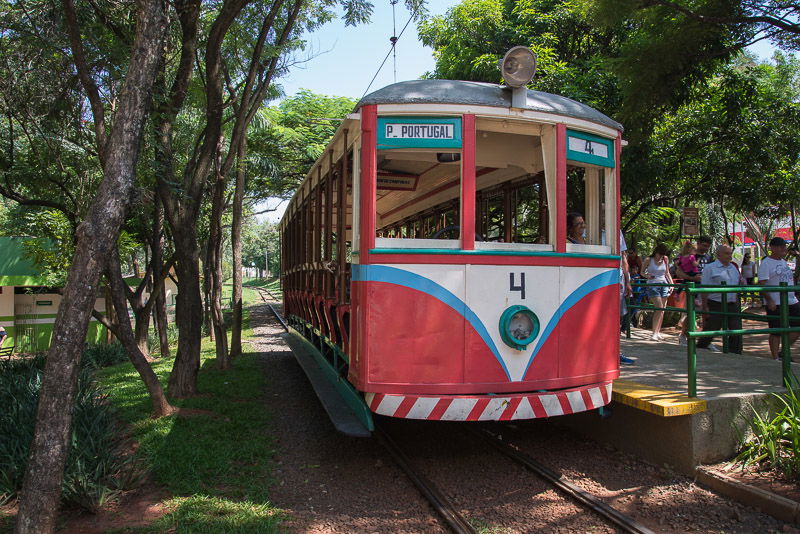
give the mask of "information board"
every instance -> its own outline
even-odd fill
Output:
[[[685,236],[699,235],[699,209],[692,207],[684,207],[682,210],[682,234]]]

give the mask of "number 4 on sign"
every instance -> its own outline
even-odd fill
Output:
[[[519,291],[521,295],[521,299],[525,300],[525,273],[520,273],[520,281],[519,285],[515,285],[515,275],[513,272],[509,274],[510,282],[510,286],[509,291]]]

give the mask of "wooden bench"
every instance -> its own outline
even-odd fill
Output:
[[[9,360],[11,360],[10,359],[15,347],[14,345],[8,347],[0,348],[0,357],[6,356]]]

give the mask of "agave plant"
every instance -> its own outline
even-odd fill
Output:
[[[792,384],[788,384],[786,393],[774,395],[781,407],[780,411],[772,418],[763,417],[754,410],[754,417],[751,424],[753,435],[744,441],[737,459],[745,467],[752,465],[757,465],[762,468],[779,470],[789,479],[800,478],[800,399],[797,393],[797,380],[795,377]]]
[[[142,477],[136,458],[128,454],[129,444],[126,434],[120,426],[114,409],[92,378],[93,370],[101,366],[98,362],[106,362],[118,357],[118,349],[101,350],[95,349],[94,353],[85,356],[79,377],[71,435],[70,451],[62,485],[62,502],[94,511],[123,488],[131,486]],[[30,359],[0,362],[0,403],[4,408],[0,413],[0,505],[14,499],[20,490],[34,430],[38,398],[45,357],[38,356]]]

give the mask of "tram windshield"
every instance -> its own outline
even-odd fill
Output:
[[[497,248],[499,243],[508,244],[548,245],[543,249],[550,250],[550,216],[547,181],[545,177],[540,129],[536,124],[484,119],[478,121],[476,136],[476,180],[477,198],[476,206],[477,248]]]
[[[610,252],[611,249],[606,239],[606,231],[610,217],[616,216],[613,210],[613,203],[607,203],[606,199],[612,194],[607,187],[609,171],[603,168],[577,165],[570,163],[567,169],[567,250],[575,252]],[[583,221],[582,226],[577,220],[579,216]],[[606,205],[612,206],[611,210],[606,210]]]

